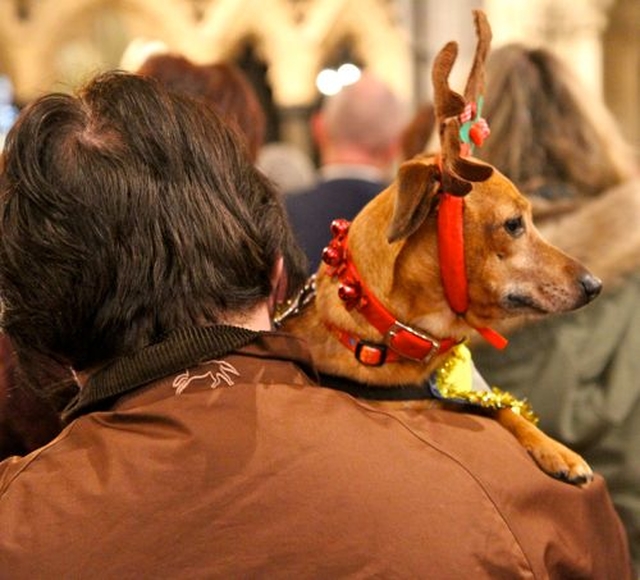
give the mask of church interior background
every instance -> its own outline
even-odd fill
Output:
[[[392,0],[0,0],[0,75],[12,82],[14,103],[20,105],[49,90],[71,91],[97,70],[135,67],[135,48],[158,40],[170,51],[179,52],[197,62],[232,60],[246,71],[260,95],[269,117],[268,140],[290,141],[309,151],[308,117],[321,96],[315,81],[320,71],[351,63],[367,68],[390,83],[398,93],[415,106],[430,98],[430,69],[434,55],[447,40],[457,40],[461,51],[452,78],[453,88],[467,73],[475,43],[471,14],[472,8],[484,8],[492,25],[495,47],[514,39],[531,45],[550,47],[566,59],[597,98],[603,98],[632,144],[639,149],[640,133],[640,0]]]

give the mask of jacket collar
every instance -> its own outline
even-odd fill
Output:
[[[66,422],[96,409],[110,406],[119,398],[144,385],[174,374],[208,360],[224,357],[239,349],[246,349],[252,356],[293,360],[311,376],[315,377],[308,352],[301,347],[297,348],[288,334],[269,332],[258,332],[238,327],[220,325],[216,326],[183,328],[172,332],[162,341],[144,348],[132,355],[120,357],[92,375],[76,397],[63,412],[63,418]]]

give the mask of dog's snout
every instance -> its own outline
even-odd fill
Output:
[[[580,279],[580,283],[583,289],[585,297],[587,302],[589,302],[596,298],[600,294],[602,287],[602,283],[600,279],[596,277],[591,274],[584,274]]]

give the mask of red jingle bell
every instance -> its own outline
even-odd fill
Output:
[[[362,292],[360,285],[357,281],[353,283],[343,283],[339,285],[338,291],[338,295],[341,300],[345,302],[347,308],[353,308],[361,298]]]
[[[340,248],[330,245],[323,249],[321,258],[323,262],[330,266],[335,267],[341,263],[343,259],[343,254]]]
[[[340,218],[332,221],[330,228],[332,233],[334,237],[344,236],[348,231],[350,223],[349,221],[345,219]]]

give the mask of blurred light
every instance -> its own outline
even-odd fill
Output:
[[[340,66],[337,70],[339,76],[343,87],[344,86],[352,84],[358,81],[361,76],[361,72],[359,68],[355,65],[351,63],[345,63]]]
[[[344,63],[337,70],[328,68],[321,71],[316,78],[316,85],[319,91],[324,95],[328,96],[337,94],[343,87],[354,83],[358,81],[361,75],[361,70],[355,65],[351,63]]]
[[[317,75],[316,82],[316,86],[321,93],[325,95],[335,95],[341,90],[342,86],[338,72],[332,69],[324,69]]]

